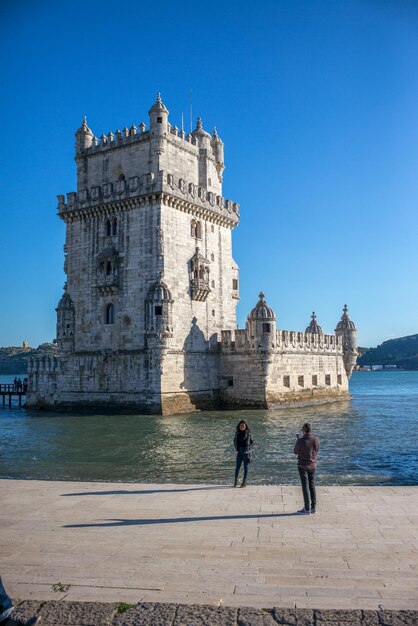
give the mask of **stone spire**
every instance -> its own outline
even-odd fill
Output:
[[[313,312],[311,317],[311,321],[309,325],[306,329],[305,331],[306,333],[319,334],[323,334],[323,331],[321,327],[318,323],[317,321],[315,312]]]

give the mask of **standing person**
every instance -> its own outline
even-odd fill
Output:
[[[242,488],[247,486],[247,480],[249,465],[252,460],[252,449],[254,445],[254,440],[248,424],[245,420],[241,420],[237,426],[234,439],[234,447],[237,452],[234,487],[238,487],[238,477],[242,462],[244,465],[244,473],[243,480],[240,486]]]
[[[298,514],[316,514],[316,492],[314,480],[317,466],[317,455],[319,450],[320,444],[319,438],[311,433],[311,424],[305,423],[302,428],[302,438],[297,433],[297,437],[294,452],[298,457],[298,468],[303,492],[304,504],[304,508],[298,511]]]
[[[0,576],[0,626],[36,626],[40,621],[40,616],[34,616],[28,619],[12,615],[14,610],[13,602],[6,592]]]

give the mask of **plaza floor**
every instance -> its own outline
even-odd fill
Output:
[[[10,595],[25,600],[48,600],[86,602],[155,602],[233,607],[291,607],[315,609],[418,609],[418,487],[318,487],[318,514],[310,516],[294,515],[303,503],[299,486],[249,486],[245,489],[206,485],[138,484],[0,480],[0,572]]]

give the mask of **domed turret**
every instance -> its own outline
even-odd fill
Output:
[[[210,149],[211,141],[211,137],[209,133],[204,130],[201,117],[198,117],[197,121],[196,128],[191,134],[198,140],[198,144],[200,148]]]
[[[74,350],[75,334],[75,309],[74,304],[69,294],[68,295],[66,284],[64,287],[64,293],[60,300],[56,309],[57,315],[57,338],[58,348],[63,351],[70,352]]]
[[[211,143],[212,148],[214,156],[217,162],[223,169],[224,163],[224,143],[220,138],[215,127],[212,134]]]
[[[357,332],[355,324],[350,318],[348,314],[348,309],[347,305],[344,305],[343,314],[340,321],[339,321],[335,330],[336,335],[342,337],[343,351],[343,359],[348,379],[350,378],[358,355],[357,348]]]
[[[167,132],[168,118],[169,112],[163,103],[159,92],[157,95],[156,101],[149,111],[150,121],[150,129],[151,133],[157,134],[161,135]]]
[[[147,334],[153,335],[157,335],[161,337],[169,337],[173,335],[172,318],[172,306],[173,302],[171,294],[166,284],[162,279],[162,274],[160,273],[159,277],[155,284],[149,290],[146,302],[146,322]]]
[[[323,330],[322,329],[319,325],[317,321],[315,312],[313,312],[311,318],[312,318],[310,323],[308,327],[306,328],[305,333],[319,334],[323,334]]]
[[[249,314],[247,320],[247,329],[250,341],[255,341],[257,347],[261,347],[268,348],[274,340],[276,327],[276,316],[273,309],[266,303],[264,294],[261,292],[259,295],[259,300],[256,305]]]
[[[82,124],[75,134],[76,140],[76,154],[78,154],[89,148],[92,144],[93,140],[93,133],[87,124],[86,117],[85,115]]]

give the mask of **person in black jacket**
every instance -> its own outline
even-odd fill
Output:
[[[249,427],[245,420],[241,420],[237,426],[234,439],[234,447],[237,452],[234,487],[238,487],[238,477],[242,462],[244,465],[244,473],[243,480],[240,487],[246,487],[249,465],[252,460],[252,449],[254,445],[254,440]]]

